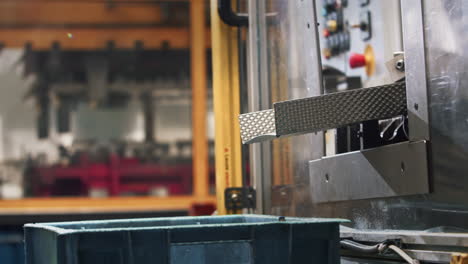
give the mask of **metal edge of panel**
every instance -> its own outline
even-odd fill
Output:
[[[425,47],[424,30],[423,7],[423,0],[401,0],[402,29],[403,37],[403,43],[405,54],[405,70],[406,76],[407,102],[409,126],[409,137],[411,141],[422,140],[430,140],[429,123],[428,96],[427,85]]]
[[[248,101],[249,111],[257,111],[270,108],[270,96],[267,81],[268,81],[266,69],[262,69],[262,65],[265,66],[267,62],[266,37],[266,17],[261,15],[265,13],[265,5],[264,1],[248,1],[249,19],[248,42]],[[268,142],[260,144],[254,144],[250,146],[250,153],[251,175],[253,185],[257,193],[262,195],[257,195],[256,208],[256,213],[265,213],[265,208],[269,208],[271,184],[271,179],[264,175],[270,175],[271,167],[271,148]],[[243,134],[241,125],[241,135]]]
[[[310,96],[319,96],[324,94],[324,86],[323,82],[320,37],[319,22],[317,8],[317,0],[312,1],[300,1],[298,4],[303,6],[299,9],[304,13],[303,18],[305,19],[303,27],[306,30],[304,36],[303,52],[306,56],[307,62],[307,74],[306,85],[308,86],[303,88],[308,90],[307,94]],[[306,154],[308,157],[303,156],[303,159],[313,158],[323,156],[325,155],[325,133],[321,131],[309,135],[309,139],[308,141],[312,149],[310,153]],[[304,165],[307,171],[307,160]]]
[[[377,198],[402,196],[429,193],[429,187],[426,141],[420,141],[418,142],[405,142],[367,150],[347,153],[310,161],[309,165],[312,201],[316,203],[344,201]]]

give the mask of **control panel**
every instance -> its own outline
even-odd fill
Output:
[[[320,44],[322,55],[323,76],[326,93],[387,84],[391,82],[386,66],[386,62],[392,60],[395,54],[403,50],[402,38],[400,0],[316,0],[318,18],[320,34]],[[400,119],[382,121],[371,121],[330,130],[325,133],[326,139],[326,156],[380,146],[394,142],[398,142],[400,138],[385,139],[385,131],[397,131],[402,123]],[[394,135],[400,136],[401,132]],[[394,125],[398,129],[393,129]]]
[[[322,63],[325,68],[329,68],[342,73],[348,77],[360,77],[364,87],[384,84],[389,81],[385,78],[387,74],[385,63],[393,58],[395,52],[403,51],[402,42],[400,1],[396,0],[383,1],[379,0],[317,0],[317,8],[320,33],[320,42],[322,54]]]

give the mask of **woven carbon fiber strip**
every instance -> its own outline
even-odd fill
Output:
[[[243,143],[251,143],[265,140],[269,138],[276,138],[275,123],[275,115],[274,110],[270,109],[270,110],[259,111],[240,115],[239,117],[241,133],[241,136]]]
[[[276,123],[276,132],[277,136],[282,136],[307,133],[340,127],[351,124],[369,120],[382,119],[398,116],[406,113],[407,109],[406,96],[406,89],[404,81],[399,83],[369,88],[364,88],[314,97],[275,103],[274,108]]]

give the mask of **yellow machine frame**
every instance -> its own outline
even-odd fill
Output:
[[[225,206],[224,192],[226,188],[233,187],[242,187],[242,182],[241,143],[240,138],[240,130],[237,120],[240,113],[239,72],[237,34],[238,29],[234,27],[230,27],[223,23],[218,14],[218,7],[217,0],[211,0],[211,24],[212,46],[213,68],[213,93],[215,122],[216,189],[218,214],[236,213],[226,211]]]

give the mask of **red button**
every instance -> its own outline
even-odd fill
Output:
[[[326,39],[327,38],[330,36],[330,31],[328,29],[324,29],[323,31],[323,35]]]
[[[366,59],[364,54],[360,54],[354,53],[350,56],[349,60],[349,64],[351,68],[357,68],[366,66]]]

